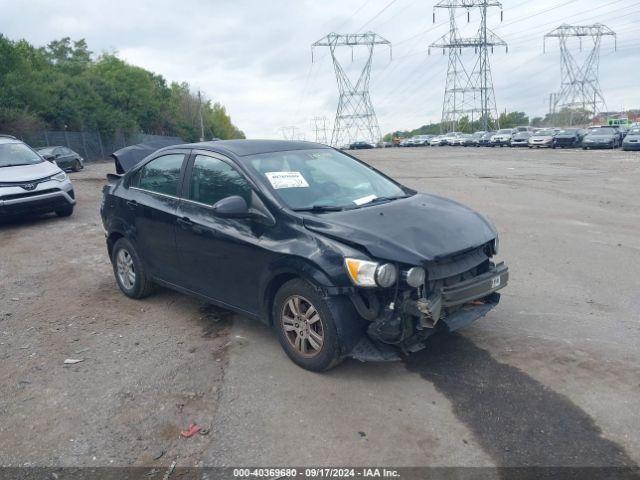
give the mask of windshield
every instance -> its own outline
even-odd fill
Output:
[[[323,208],[334,209],[355,208],[359,206],[384,200],[386,201],[407,196],[402,188],[376,171],[342,153],[328,149],[310,149],[260,154],[247,157],[247,165],[255,172],[262,183],[266,186],[285,204],[294,210],[319,209]]]
[[[542,130],[538,132],[537,131],[536,136],[553,136],[556,132],[553,130]]]
[[[615,130],[611,128],[599,128],[591,131],[592,136],[593,135],[611,135],[616,134],[616,130]]]
[[[557,132],[559,134],[573,134],[577,132],[577,130],[573,129],[564,129]]]
[[[630,130],[629,129],[628,135],[632,134],[633,135],[640,135],[640,128],[634,128]]]
[[[57,147],[47,147],[43,148],[37,149],[38,153],[43,154],[52,154],[54,150]]]
[[[4,143],[0,145],[0,167],[4,167],[36,164],[43,161],[41,157],[28,147],[21,143]]]
[[[502,129],[498,131],[498,134],[511,134],[512,132],[512,130],[510,129]]]

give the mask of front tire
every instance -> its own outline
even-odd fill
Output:
[[[80,171],[82,167],[79,160],[76,159],[73,165],[72,169],[74,172],[78,172]]]
[[[273,322],[277,329],[280,342],[285,352],[294,363],[307,370],[319,372],[328,370],[339,364],[342,359],[340,353],[340,344],[334,319],[326,299],[319,295],[313,286],[303,279],[293,279],[284,284],[276,294],[273,306]]]
[[[114,245],[112,253],[112,263],[117,284],[123,293],[131,298],[140,299],[149,295],[153,290],[153,285],[141,260],[131,242],[125,238],[120,238]]]

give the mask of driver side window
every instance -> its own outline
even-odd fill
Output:
[[[242,174],[229,164],[219,159],[203,155],[196,155],[190,180],[189,199],[196,202],[211,206],[224,198],[236,195],[242,197],[246,201],[248,206],[251,206],[252,191],[252,187]]]

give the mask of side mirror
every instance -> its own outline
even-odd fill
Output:
[[[249,208],[244,198],[234,195],[221,199],[213,205],[213,209],[216,215],[225,218],[241,218],[249,216]]]
[[[55,159],[60,158],[62,155],[60,153],[56,153],[54,156]]]
[[[47,161],[54,163],[54,159],[55,157],[51,155],[46,154],[42,156]]]

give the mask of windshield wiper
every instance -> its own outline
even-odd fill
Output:
[[[313,205],[313,206],[302,208],[292,209],[297,212],[325,212],[340,211],[344,210],[344,207],[335,206],[327,205]]]
[[[361,207],[378,203],[382,202],[386,202],[407,198],[410,196],[408,195],[403,195],[399,196],[385,196],[373,198],[372,200],[363,204],[359,205],[359,207]]]
[[[0,165],[0,167],[8,167],[21,166],[32,165],[29,163],[24,163],[20,164],[12,164]]]

